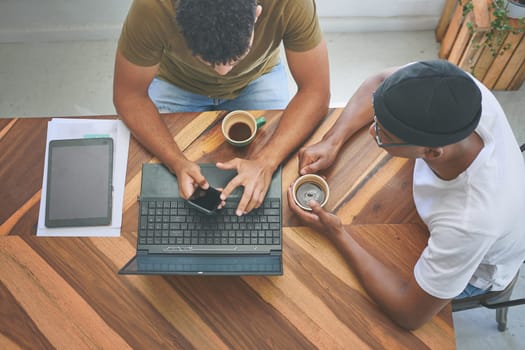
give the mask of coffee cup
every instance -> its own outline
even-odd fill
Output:
[[[242,147],[247,145],[252,142],[255,138],[257,130],[263,125],[265,124],[266,120],[264,117],[255,118],[251,113],[241,110],[237,110],[229,113],[225,116],[222,122],[222,132],[228,143],[237,147]]]
[[[319,203],[322,208],[328,200],[330,192],[328,184],[325,179],[318,175],[312,174],[306,174],[295,180],[292,187],[293,198],[296,204],[304,210],[311,211],[310,207],[308,204],[311,199]]]

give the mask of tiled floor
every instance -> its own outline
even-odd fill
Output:
[[[0,117],[29,116],[59,116],[115,114],[112,102],[112,85],[113,63],[116,41],[61,42],[22,44],[0,44]],[[332,96],[331,106],[343,106],[362,81],[372,73],[389,66],[399,65],[421,59],[432,59],[437,57],[438,46],[431,31],[421,32],[375,33],[326,33],[330,56]],[[454,319],[458,349],[525,349],[525,305],[509,309],[509,330],[501,333],[496,328],[495,311],[484,309],[469,310],[454,314]],[[506,112],[519,141],[525,143],[525,86],[518,92],[495,92]],[[515,292],[515,297],[525,297],[525,268],[523,268]]]

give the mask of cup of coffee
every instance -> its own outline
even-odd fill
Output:
[[[222,122],[222,132],[227,141],[232,145],[238,147],[242,147],[247,145],[253,141],[256,135],[257,130],[263,125],[265,124],[266,120],[264,117],[255,118],[251,113],[241,110],[237,110],[229,113],[225,116]]]
[[[306,174],[295,180],[292,187],[293,198],[296,204],[304,210],[311,211],[310,207],[308,204],[311,199],[319,203],[323,207],[328,200],[330,192],[328,184],[325,179],[320,176],[313,174]]]

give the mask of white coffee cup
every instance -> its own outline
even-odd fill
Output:
[[[255,118],[249,111],[237,110],[229,113],[225,116],[222,122],[222,132],[228,143],[237,147],[242,147],[247,145],[252,142],[255,138],[257,130],[263,125],[265,124],[266,120],[264,117]]]
[[[325,179],[318,175],[314,174],[306,174],[295,180],[292,187],[293,198],[296,204],[304,210],[311,211],[308,202],[311,200],[317,201],[322,208],[325,205],[329,198],[330,193],[328,184]]]

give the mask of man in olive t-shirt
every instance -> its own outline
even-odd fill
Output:
[[[231,105],[238,109],[280,109],[286,107],[274,135],[262,151],[248,159],[237,158],[217,165],[221,169],[235,169],[238,173],[223,190],[221,197],[225,199],[238,185],[245,188],[237,210],[238,216],[260,206],[267,192],[272,175],[282,161],[305,140],[318,124],[327,111],[330,94],[327,50],[319,25],[314,0],[134,0],[122,29],[116,56],[114,82],[114,103],[118,113],[137,139],[166,165],[178,178],[181,196],[187,199],[198,185],[205,190],[209,186],[198,165],[187,159],[176,144],[159,116],[158,110],[176,111],[229,110]],[[289,68],[297,85],[297,92],[287,105],[281,96],[272,96],[268,91],[282,91],[287,79],[279,57],[281,41],[284,47]],[[208,99],[208,105],[201,103]]]

